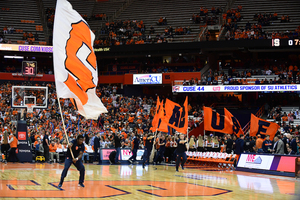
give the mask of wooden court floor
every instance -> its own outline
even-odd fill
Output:
[[[186,169],[176,173],[174,166],[151,165],[143,169],[141,165],[99,165],[85,164],[86,171],[85,182],[85,188],[78,188],[79,172],[73,167],[69,171],[62,189],[57,188],[61,173],[63,168],[63,164],[50,164],[10,163],[6,164],[0,163],[1,172],[0,177],[0,199],[25,199],[37,200],[48,199],[98,199],[102,198],[109,199],[136,199],[140,200],[149,199],[159,199],[163,200],[172,199],[194,199],[217,200],[261,200],[277,200],[291,199],[299,200],[300,196],[299,192],[300,182],[292,178],[264,175],[251,173],[239,172],[204,171],[196,169]]]

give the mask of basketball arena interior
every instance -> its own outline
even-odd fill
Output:
[[[299,200],[300,144],[299,136],[300,128],[300,1],[295,0],[70,0],[0,0],[0,127],[0,199],[40,200],[61,199],[161,199],[248,200],[274,199]]]

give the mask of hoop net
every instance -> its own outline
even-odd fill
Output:
[[[33,108],[34,104],[26,104],[27,108],[27,112],[29,113],[33,113],[33,110],[34,106]]]

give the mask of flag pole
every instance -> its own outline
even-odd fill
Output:
[[[67,144],[69,144],[69,141],[65,126],[63,115],[62,111],[59,97],[57,97],[60,111],[61,115],[62,122],[65,135],[66,136]],[[71,148],[69,147],[72,158],[74,159],[74,156]]]
[[[149,162],[153,162],[155,149],[155,144],[157,133],[157,129],[156,127],[155,137],[154,138],[152,150],[150,155]]]

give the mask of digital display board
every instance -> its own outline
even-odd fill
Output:
[[[37,72],[37,62],[35,61],[23,61],[22,64],[22,75],[25,76],[36,76]]]

